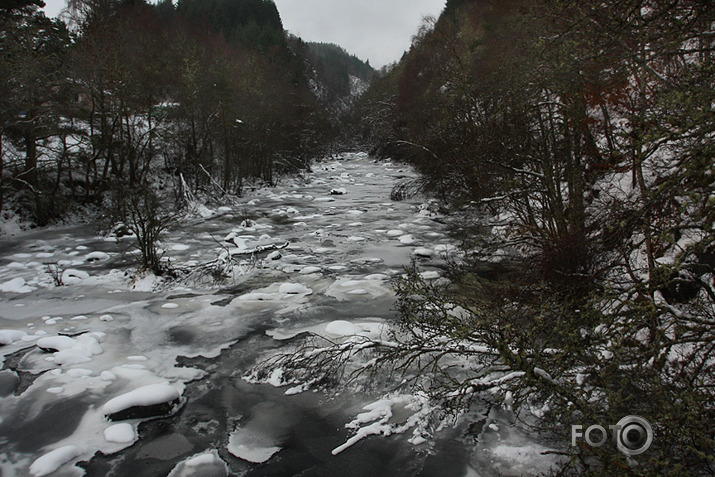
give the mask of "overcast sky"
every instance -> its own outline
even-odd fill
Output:
[[[378,68],[399,59],[404,51],[409,48],[412,36],[416,33],[423,17],[427,15],[439,16],[447,0],[275,0],[285,29],[307,41],[314,41],[336,43],[351,53],[364,60],[369,60],[372,66]],[[47,5],[45,9],[48,16],[56,16],[65,4],[65,0],[45,0]]]

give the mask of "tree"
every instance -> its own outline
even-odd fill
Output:
[[[40,184],[42,166],[39,162],[38,142],[56,134],[60,104],[66,101],[67,83],[64,69],[66,50],[70,42],[70,36],[64,24],[56,20],[47,19],[34,2],[16,2],[0,12],[0,20],[3,34],[0,40],[0,50],[4,70],[2,88],[4,93],[0,107],[0,138],[8,136],[24,153],[24,166],[13,178],[15,182],[23,184],[33,197],[31,209],[35,217],[41,224],[55,213],[47,209],[52,202],[43,200]]]

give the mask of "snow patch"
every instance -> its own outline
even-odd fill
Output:
[[[72,445],[68,445],[54,450],[40,457],[33,462],[30,467],[30,473],[35,477],[39,477],[48,475],[56,471],[63,465],[82,455],[82,451],[79,447]]]
[[[393,434],[401,434],[413,428],[413,437],[409,440],[414,444],[419,444],[425,441],[428,434],[429,418],[434,409],[425,395],[397,395],[376,401],[363,407],[364,412],[357,415],[355,419],[345,426],[356,430],[355,434],[343,444],[332,450],[333,455],[339,454],[364,438],[373,435],[389,436]],[[394,417],[399,411],[407,411],[409,416],[401,422],[395,422]]]

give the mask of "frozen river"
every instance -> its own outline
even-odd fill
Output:
[[[318,163],[306,177],[285,180],[275,188],[250,192],[238,203],[203,211],[167,234],[161,246],[174,265],[191,266],[213,260],[222,253],[268,246],[286,247],[236,266],[234,277],[220,284],[198,283],[163,284],[152,276],[136,276],[130,238],[106,239],[87,226],[45,229],[0,239],[0,351],[4,357],[4,370],[0,372],[0,466],[3,475],[71,475],[164,476],[259,475],[264,476],[495,475],[500,472],[520,474],[532,470],[534,447],[524,447],[524,455],[500,452],[498,442],[518,447],[523,437],[515,429],[477,438],[465,425],[444,429],[423,445],[408,444],[408,436],[369,437],[335,456],[331,453],[353,435],[344,425],[378,396],[347,394],[328,396],[311,392],[287,395],[284,388],[246,382],[243,377],[257,359],[288,346],[289,337],[306,328],[318,333],[345,328],[345,321],[364,328],[394,320],[392,281],[415,257],[431,278],[441,274],[442,253],[452,247],[442,222],[418,200],[390,201],[390,190],[397,181],[412,174],[406,167],[375,161],[363,154],[344,154],[334,160]],[[129,419],[113,422],[106,419],[108,401],[142,387],[180,395],[172,415],[154,420]],[[64,270],[64,286],[55,286],[47,264]],[[69,336],[47,349],[57,335]],[[478,458],[472,454],[480,445],[486,449]]]

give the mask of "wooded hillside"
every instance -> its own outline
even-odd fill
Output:
[[[189,188],[192,193],[205,191],[240,194],[247,180],[273,184],[275,172],[306,168],[310,158],[320,154],[338,135],[324,104],[320,102],[309,84],[305,58],[290,47],[274,2],[265,0],[182,0],[175,6],[168,0],[153,5],[141,0],[71,0],[67,17],[70,28],[62,21],[46,18],[34,1],[17,2],[0,8],[0,53],[2,57],[0,127],[2,146],[0,209],[40,225],[62,218],[69,210],[87,206],[105,208],[113,191],[157,186],[159,177],[180,198]]]
[[[435,194],[464,218],[459,233],[469,254],[452,268],[452,285],[439,288],[413,277],[400,289],[404,326],[415,334],[401,350],[411,359],[433,359],[436,370],[453,354],[468,357],[474,368],[457,379],[449,373],[435,372],[432,394],[451,401],[467,400],[490,388],[521,409],[539,407],[538,426],[569,441],[571,424],[615,423],[628,414],[642,415],[653,423],[656,438],[649,453],[629,458],[612,454],[613,448],[570,447],[572,470],[600,475],[621,473],[625,467],[639,473],[663,475],[704,475],[712,472],[715,372],[715,233],[713,135],[715,128],[714,7],[706,1],[515,1],[451,0],[438,20],[427,21],[415,38],[411,50],[388,74],[376,80],[361,104],[363,134],[375,144],[375,152],[414,164],[422,174],[419,181],[401,185],[396,198],[417,189]],[[489,387],[489,369],[511,377]],[[486,350],[471,353],[464,340]]]

